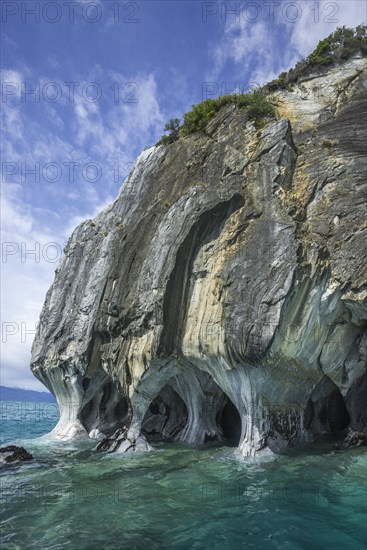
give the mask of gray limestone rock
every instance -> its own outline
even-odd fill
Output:
[[[289,445],[311,439],[314,434],[343,429],[351,423],[354,429],[367,431],[366,380],[367,259],[366,234],[366,60],[357,55],[342,64],[330,66],[326,72],[302,79],[291,91],[277,91],[270,97],[277,109],[277,120],[270,120],[258,130],[241,109],[227,105],[212,119],[205,132],[181,138],[171,145],[148,148],[138,158],[116,201],[93,220],[86,220],[73,231],[44,304],[32,352],[32,371],[56,397],[62,414],[52,434],[57,438],[105,437],[120,451],[149,448],[148,440],[158,437],[199,445],[210,439],[229,439],[245,457],[271,451],[278,452]],[[112,434],[125,425],[127,429],[111,439]]]

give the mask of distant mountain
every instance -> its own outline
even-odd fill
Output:
[[[0,401],[10,401],[33,402],[55,402],[55,399],[51,393],[47,392],[40,392],[32,390],[23,389],[14,387],[15,388],[0,386]]]

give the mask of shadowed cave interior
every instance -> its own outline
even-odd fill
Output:
[[[316,386],[313,391],[307,404],[304,417],[304,425],[306,429],[311,431],[315,435],[320,435],[328,433],[336,433],[347,428],[350,422],[350,417],[343,397],[339,389],[328,376],[324,376]]]
[[[240,415],[236,407],[225,392],[221,389],[207,373],[195,374],[200,380],[197,392],[188,391],[180,377],[169,380],[151,401],[141,424],[141,431],[149,441],[169,441],[184,442],[198,445],[217,440],[228,446],[238,447],[241,441],[242,425]],[[326,374],[313,389],[304,412],[304,428],[308,433],[316,436],[331,435],[339,436],[349,427],[362,431],[366,429],[364,416],[361,412],[362,403],[367,403],[367,377],[363,376],[347,393],[344,398],[338,387]],[[80,420],[88,432],[97,429],[108,437],[129,423],[129,405],[128,398],[122,396],[110,379],[80,411]],[[88,383],[83,383],[84,389],[87,389]]]
[[[113,383],[109,380],[102,388],[82,409],[80,413],[80,418],[81,422],[86,429],[88,433],[97,428],[106,435],[111,435],[114,431],[120,427],[127,417],[128,413],[128,401],[126,397],[122,396]],[[83,379],[83,386],[85,390],[89,387],[89,378]]]
[[[218,412],[217,423],[221,428],[223,433],[223,436],[226,440],[228,445],[237,447],[240,441],[241,433],[241,419],[236,407],[228,397],[227,401],[220,414]]]
[[[183,400],[178,394],[170,385],[166,384],[150,404],[142,423],[142,431],[146,433],[149,439],[162,440],[176,440],[188,421],[188,413],[187,408]]]
[[[142,423],[142,430],[147,436],[150,441],[154,440],[165,441],[184,441],[189,431],[189,413],[186,404],[176,391],[167,383],[152,401]],[[214,432],[208,433],[208,424],[210,427],[210,422],[198,413],[198,432],[203,431],[204,433],[202,443],[213,440],[220,440],[229,446],[238,446],[241,435],[241,418],[235,406],[224,392],[213,382],[216,388],[216,396],[215,401],[217,410],[215,412]],[[214,416],[211,411],[207,416]],[[201,426],[206,426],[206,430]]]

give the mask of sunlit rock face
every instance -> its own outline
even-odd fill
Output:
[[[319,434],[349,429],[367,432],[367,289],[365,149],[366,137],[365,101],[366,83],[365,60],[357,56],[321,75],[309,75],[291,91],[277,92],[272,96],[279,117],[258,130],[246,118],[245,112],[226,105],[210,123],[205,133],[185,137],[170,145],[150,148],[141,154],[114,204],[93,219],[79,225],[70,239],[43,308],[32,354],[32,370],[57,398],[62,415],[52,434],[56,438],[92,437],[98,439],[109,436],[114,451],[150,449],[156,439],[179,441],[199,445],[214,439],[225,439],[244,456],[275,452]],[[106,451],[112,446],[104,442],[100,447]]]

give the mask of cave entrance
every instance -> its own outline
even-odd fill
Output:
[[[347,428],[350,422],[350,417],[345,404],[344,399],[339,389],[328,376],[324,376],[314,389],[310,397],[305,410],[304,419],[304,425],[306,429],[311,431],[314,435],[329,434],[335,434]]]
[[[142,423],[142,429],[151,440],[152,438],[157,440],[170,441],[178,440],[181,432],[186,426],[188,419],[188,413],[187,408],[183,400],[173,388],[167,383],[150,404]]]
[[[97,428],[107,436],[111,435],[117,429],[121,427],[126,419],[128,414],[128,402],[127,398],[121,395],[115,386],[111,381],[107,381],[94,396],[82,409],[79,416],[82,423],[88,433],[93,429]],[[83,379],[83,387],[86,391],[90,384],[89,378]]]
[[[192,445],[200,446],[209,441],[220,441],[223,445],[238,446],[241,437],[242,427],[241,417],[236,407],[229,397],[207,372],[192,368],[190,373],[185,372],[173,378],[164,386],[150,403],[142,422],[141,429],[148,438],[163,441],[178,441]]]
[[[351,419],[351,429],[363,432],[367,434],[367,409],[366,405],[367,401],[367,372],[364,375],[355,381],[348,391],[345,400]]]
[[[226,398],[225,404],[223,408],[217,415],[217,424],[219,428],[222,433],[226,443],[230,446],[237,447],[240,441],[242,428],[241,418],[237,409],[235,406],[226,394],[224,394]]]

